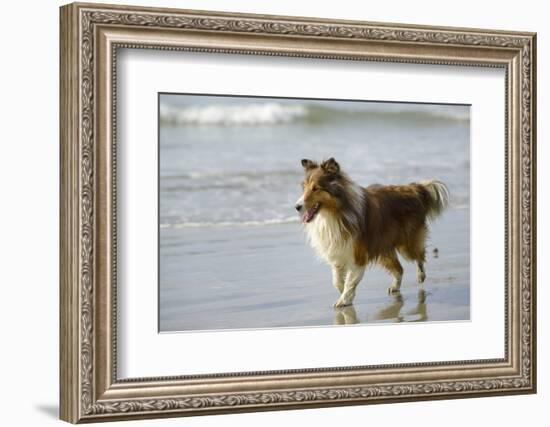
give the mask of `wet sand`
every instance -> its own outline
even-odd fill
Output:
[[[337,309],[331,307],[338,296],[331,283],[330,267],[317,259],[313,251],[306,243],[299,223],[243,227],[192,227],[177,229],[161,229],[160,268],[160,332],[200,330],[318,326],[363,323],[470,320],[470,284],[469,209],[449,209],[431,227],[426,266],[427,279],[421,287],[415,282],[415,264],[402,261],[405,272],[400,295],[390,296],[386,291],[392,279],[385,271],[375,266],[369,268],[358,288],[353,306]]]

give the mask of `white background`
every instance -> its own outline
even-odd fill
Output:
[[[0,366],[2,425],[57,425],[58,376],[58,101],[58,1],[7,2],[3,7],[2,36],[2,58],[0,98],[2,107],[0,169],[2,204],[0,211],[0,281],[3,292],[0,304],[2,347]],[[538,137],[539,239],[539,328],[539,395],[500,397],[477,399],[245,414],[188,419],[130,422],[123,425],[175,425],[202,426],[235,425],[245,426],[308,425],[331,426],[351,423],[420,426],[461,426],[490,421],[494,426],[543,425],[550,402],[550,378],[546,366],[550,351],[550,340],[546,332],[550,317],[545,306],[550,296],[546,284],[550,270],[544,262],[550,250],[548,222],[543,221],[550,216],[550,198],[546,189],[550,176],[546,165],[550,160],[550,152],[544,141],[548,139],[548,126],[539,119]],[[134,4],[350,19],[538,31],[538,95],[538,117],[549,117],[550,105],[546,75],[550,75],[549,36],[544,2],[484,2],[464,0],[450,4],[434,1],[359,2],[352,0],[325,2],[299,0],[247,1],[231,0],[143,1],[133,0]]]
[[[118,230],[117,292],[119,316],[118,374],[120,378],[165,376],[206,373],[296,369],[304,368],[500,358],[504,356],[504,258],[493,255],[504,251],[504,96],[504,73],[503,69],[341,61],[322,61],[307,59],[218,55],[144,50],[124,50],[118,54],[117,118],[119,175]],[[292,328],[264,330],[200,332],[157,334],[157,226],[157,95],[158,91],[330,98],[436,102],[471,104],[471,235],[471,321],[446,323],[429,322],[405,325],[360,325],[353,327]],[[211,357],[209,347],[224,348],[223,358]],[[486,163],[492,163],[492,173],[487,173]]]

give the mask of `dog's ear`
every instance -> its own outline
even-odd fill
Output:
[[[317,167],[318,167],[317,163],[314,162],[314,161],[307,159],[303,159],[302,158],[301,163],[305,171],[308,171]]]
[[[321,167],[326,173],[336,175],[340,172],[340,167],[339,165],[334,158],[333,159],[332,157],[322,163]]]

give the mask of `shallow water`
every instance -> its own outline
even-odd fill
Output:
[[[241,228],[236,227],[175,229],[168,232],[161,250],[161,270],[163,274],[160,303],[160,331],[248,328],[262,328],[360,323],[466,320],[470,319],[469,252],[468,219],[466,210],[451,210],[432,226],[431,239],[426,266],[427,278],[422,287],[415,283],[415,265],[403,262],[405,272],[400,296],[391,296],[386,293],[392,277],[378,267],[369,268],[358,288],[353,307],[333,310],[332,305],[337,298],[337,291],[332,287],[330,268],[318,260],[307,245],[299,224],[290,224]],[[434,258],[433,247],[438,247],[438,257]]]
[[[160,331],[307,326],[378,322],[469,320],[469,115],[467,107],[404,104],[340,103],[223,98],[162,96],[161,101],[160,166]],[[432,246],[428,247],[427,280],[422,290],[414,282],[414,264],[404,264],[405,274],[401,295],[393,298],[385,293],[391,277],[378,268],[369,269],[361,283],[353,306],[338,310],[331,308],[337,294],[330,282],[330,268],[317,260],[305,241],[292,205],[299,196],[302,176],[300,158],[321,159],[335,157],[352,178],[362,185],[377,183],[405,183],[428,178],[439,178],[448,184],[451,194],[451,208],[431,226]],[[438,247],[438,259],[431,252]]]

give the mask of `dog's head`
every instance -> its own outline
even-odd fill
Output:
[[[302,222],[305,224],[313,220],[318,213],[323,209],[330,211],[334,211],[338,209],[341,204],[339,199],[342,193],[342,189],[345,179],[340,169],[339,165],[334,158],[330,158],[319,165],[314,161],[307,159],[300,160],[304,169],[305,177],[302,183],[302,194],[295,205],[295,209],[300,213]]]

